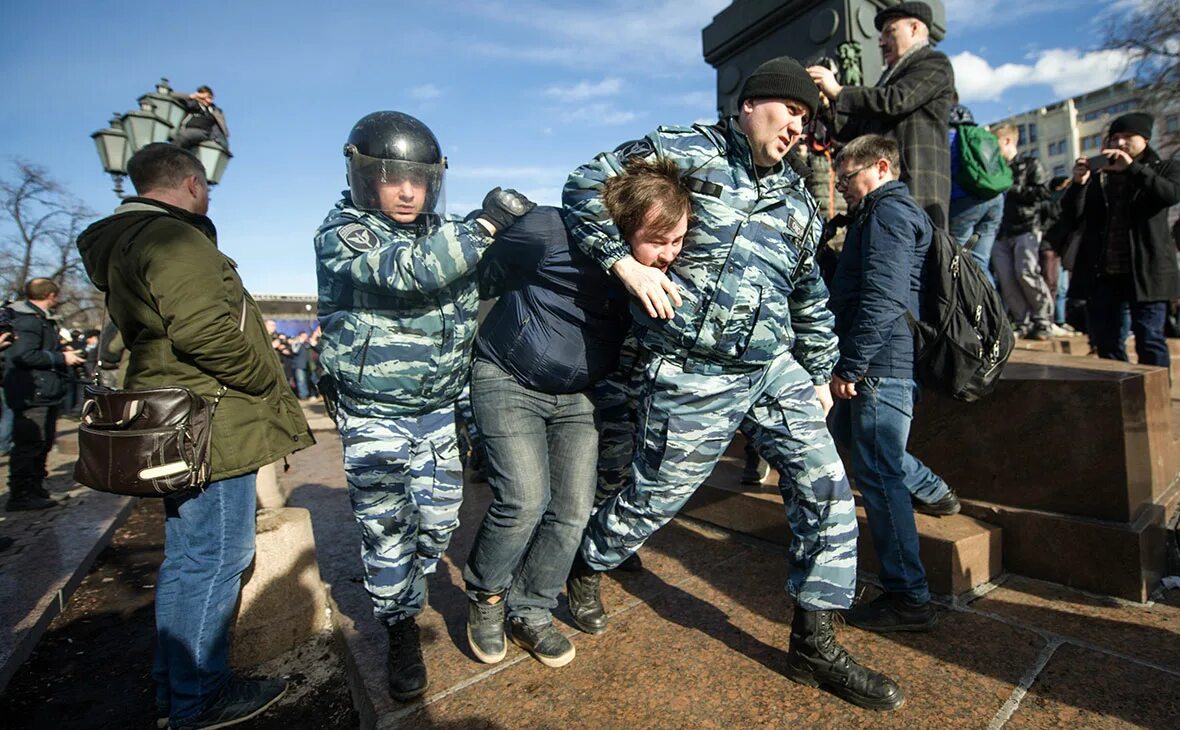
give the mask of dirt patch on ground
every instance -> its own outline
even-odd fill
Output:
[[[157,570],[163,556],[163,513],[161,500],[141,500],[126,523],[117,531],[110,546],[104,550],[61,614],[54,620],[26,663],[20,668],[0,698],[0,715],[6,728],[154,728],[154,690],[150,675],[154,638],[154,589]],[[295,728],[356,728],[359,720],[352,706],[342,663],[329,634],[318,636],[285,655],[246,672],[258,676],[284,676],[291,687],[278,705],[245,727],[284,730]]]

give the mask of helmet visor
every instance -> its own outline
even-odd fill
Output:
[[[380,212],[399,223],[411,223],[423,214],[443,215],[441,208],[446,161],[434,164],[370,157],[354,151],[348,156],[348,172],[352,201],[357,208],[368,211]]]

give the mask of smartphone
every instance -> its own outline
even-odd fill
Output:
[[[1099,154],[1087,158],[1087,163],[1090,171],[1094,172],[1102,170],[1110,166],[1111,162],[1107,156]]]

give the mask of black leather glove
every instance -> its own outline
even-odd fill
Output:
[[[504,189],[497,187],[487,193],[483,201],[480,216],[492,224],[495,228],[497,235],[512,226],[518,219],[526,214],[536,206],[523,195],[512,189]]]

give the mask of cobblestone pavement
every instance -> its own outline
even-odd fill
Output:
[[[318,446],[296,455],[284,480],[292,505],[311,509],[322,577],[329,582],[363,727],[374,727],[798,727],[997,728],[1002,727],[1173,728],[1180,713],[1180,590],[1171,590],[1151,604],[1136,604],[1008,574],[969,597],[939,605],[940,621],[933,633],[888,636],[841,628],[841,642],[864,663],[897,677],[908,697],[903,709],[886,715],[856,709],[824,693],[794,684],[782,675],[792,607],[782,590],[787,571],[784,551],[778,546],[688,519],[678,519],[655,535],[643,551],[644,572],[612,575],[603,581],[604,601],[611,613],[610,630],[596,637],[574,631],[562,604],[556,617],[577,647],[577,658],[563,669],[547,669],[513,645],[503,663],[481,665],[470,652],[465,637],[465,601],[460,570],[488,501],[486,485],[468,482],[460,526],[441,570],[430,579],[430,607],[420,619],[432,685],[423,700],[408,704],[396,703],[385,694],[384,640],[361,584],[358,535],[351,519],[337,441],[331,431],[320,431]],[[861,587],[869,599],[877,589],[867,582]]]

